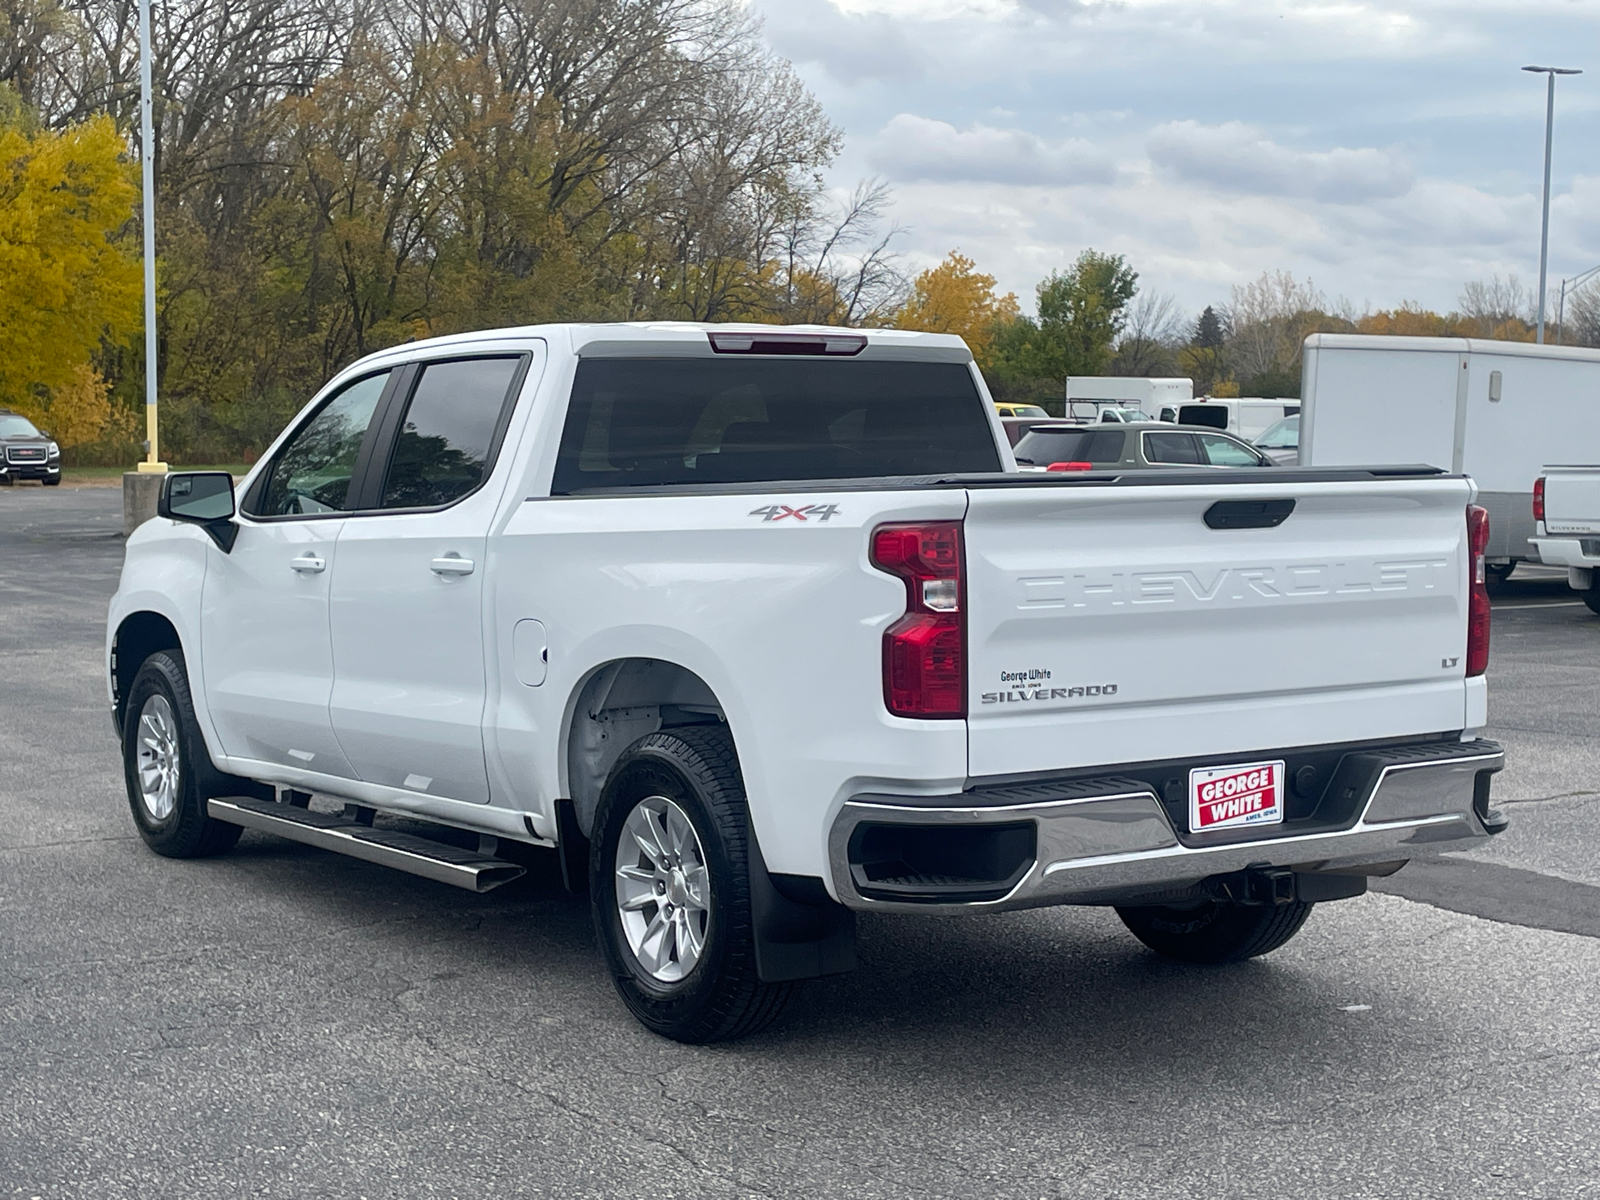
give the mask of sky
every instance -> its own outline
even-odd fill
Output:
[[[752,0],[773,49],[792,62],[846,139],[828,182],[842,191],[871,176],[890,184],[904,266],[915,273],[958,248],[1031,308],[1035,283],[1088,247],[1123,254],[1140,274],[1141,288],[1172,294],[1187,311],[1230,300],[1232,286],[1285,269],[1363,312],[1413,301],[1444,312],[1456,307],[1465,281],[1515,274],[1533,291],[1537,282],[1545,109],[1545,78],[1521,72],[1526,63],[1585,69],[1557,84],[1549,270],[1551,284],[1600,263],[1600,0]]]

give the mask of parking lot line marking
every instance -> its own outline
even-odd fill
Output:
[[[1536,609],[1585,606],[1583,601],[1569,601],[1567,602],[1557,602],[1533,603],[1517,605],[1502,605],[1492,606],[1492,611],[1513,611],[1523,609]]]

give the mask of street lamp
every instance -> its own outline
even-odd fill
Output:
[[[1557,344],[1560,344],[1564,331],[1564,304],[1565,296],[1570,291],[1574,293],[1591,279],[1600,273],[1600,265],[1579,274],[1561,281],[1558,305],[1557,334]]]
[[[1577,75],[1583,72],[1578,69],[1536,66],[1531,65],[1521,68],[1526,72],[1546,74],[1548,82],[1547,95],[1547,123],[1545,145],[1543,202],[1539,282],[1538,318],[1536,340],[1542,344],[1544,339],[1547,270],[1548,236],[1555,80],[1556,75]]]
[[[147,459],[138,464],[137,471],[147,473],[164,473],[167,466],[159,458],[157,415],[157,352],[155,290],[155,218],[151,24],[150,0],[139,0],[140,77],[141,87],[140,122],[142,187],[145,344]]]

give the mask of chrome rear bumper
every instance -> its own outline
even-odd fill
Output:
[[[1265,867],[1362,875],[1359,869],[1465,847],[1505,827],[1488,809],[1488,777],[1504,766],[1504,751],[1495,743],[1481,740],[1351,752],[1346,761],[1358,760],[1347,779],[1361,781],[1349,810],[1357,815],[1334,828],[1302,820],[1224,841],[1225,835],[1180,833],[1151,785],[1128,776],[1042,782],[977,789],[954,796],[914,797],[876,794],[855,796],[844,804],[829,834],[830,864],[839,901],[862,911],[964,912],[1072,904],[1116,904],[1191,887],[1212,876]],[[874,882],[863,869],[860,836],[890,827],[915,827],[921,830],[1015,831],[1032,825],[1034,850],[1003,877],[974,882],[967,895],[945,900],[936,894],[915,898]]]

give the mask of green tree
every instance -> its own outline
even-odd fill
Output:
[[[1121,255],[1111,255],[1088,249],[1067,270],[1054,272],[1036,286],[1037,318],[1022,316],[1001,322],[996,329],[992,351],[997,394],[1009,400],[1056,401],[1062,397],[1067,375],[1105,375],[1113,355],[1113,348],[1125,322],[1128,305],[1136,294],[1138,276]]]

